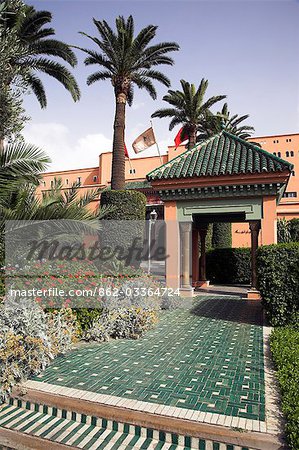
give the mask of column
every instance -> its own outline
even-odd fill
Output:
[[[192,290],[190,283],[190,242],[192,226],[192,222],[184,222],[180,224],[181,232],[181,237],[182,259],[182,288],[186,290]]]
[[[258,247],[258,239],[260,228],[261,226],[260,221],[249,221],[249,226],[251,234],[251,290],[256,291],[257,291],[257,259],[256,255]]]
[[[194,227],[192,230],[192,285],[195,286],[199,278],[199,233],[198,229]]]
[[[207,282],[206,273],[206,239],[208,228],[207,224],[203,226],[200,226],[199,231],[201,247],[201,252],[199,268],[199,280],[201,284],[206,284],[201,282]]]
[[[164,204],[165,211],[166,239],[166,286],[175,290],[180,287],[180,244],[179,225],[176,217],[177,213],[176,202],[174,201],[169,201]]]

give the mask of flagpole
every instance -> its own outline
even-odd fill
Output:
[[[155,138],[157,150],[159,155],[161,166],[163,163],[159,147],[156,139]],[[150,120],[150,123],[153,130],[154,136],[155,136],[154,128],[153,126],[153,122],[154,121]]]

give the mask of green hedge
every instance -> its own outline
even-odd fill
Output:
[[[212,245],[213,248],[231,248],[232,246],[232,228],[231,223],[213,223]]]
[[[251,276],[250,253],[250,248],[222,248],[218,249],[214,249],[207,252],[207,278],[212,282],[226,284],[249,284]]]
[[[101,206],[111,207],[111,211],[105,215],[105,222],[102,227],[101,240],[103,247],[109,247],[113,253],[116,245],[123,249],[123,254],[127,254],[134,241],[138,243],[138,247],[142,250],[143,246],[145,227],[146,205],[146,196],[140,192],[132,190],[126,190],[120,191],[106,190],[101,195]],[[127,264],[137,266],[140,264],[137,257],[137,252],[135,252],[131,259]],[[108,225],[110,220],[114,220],[113,224]]]
[[[291,241],[294,242],[299,242],[299,219],[298,219],[295,218],[290,220],[290,229]]]
[[[111,206],[112,211],[105,216],[105,220],[145,220],[146,208],[146,196],[142,193],[137,191],[131,190],[122,190],[118,191],[110,190],[106,190],[101,195],[101,206]]]
[[[282,410],[286,418],[286,429],[289,446],[294,450],[299,450],[299,328],[287,327],[273,329],[270,339],[271,349],[277,370],[277,375],[281,390],[282,400]]]
[[[299,243],[290,243],[288,244],[280,244],[260,247],[257,252],[258,274],[258,287],[261,293],[266,310],[271,324],[275,326],[296,323],[299,319]]]

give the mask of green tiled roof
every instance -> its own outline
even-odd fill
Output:
[[[292,171],[293,165],[269,153],[255,145],[239,138],[223,130],[220,133],[178,156],[165,164],[155,169],[147,175],[147,180],[160,180],[184,178],[242,174],[279,172],[287,170]]]

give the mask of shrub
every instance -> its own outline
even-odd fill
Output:
[[[286,418],[286,429],[289,445],[294,450],[299,449],[299,329],[297,325],[297,328],[291,327],[278,328],[274,329],[271,335],[270,340],[271,349],[277,370],[277,375],[281,390],[282,400],[282,410]]]
[[[249,284],[251,277],[250,248],[223,248],[221,249],[215,249],[207,252],[207,278],[215,283],[232,284]]]
[[[111,212],[108,212],[105,216],[105,220],[145,220],[146,206],[146,196],[142,193],[137,191],[131,190],[122,190],[116,191],[112,190],[108,190],[101,193],[101,206],[111,206]]]
[[[290,221],[287,221],[284,217],[283,219],[279,219],[277,222],[277,239],[278,243],[287,243],[291,241],[292,240],[290,228]]]
[[[230,248],[232,245],[232,230],[231,223],[214,223],[213,226],[212,243],[212,247],[215,248]]]
[[[105,341],[110,338],[119,339],[137,339],[143,335],[148,330],[153,327],[157,320],[157,313],[152,310],[147,310],[140,308],[135,307],[127,309],[121,308],[110,311],[105,311],[97,320],[93,322],[92,326],[83,334],[83,338],[88,341]]]
[[[79,328],[81,334],[91,327],[93,322],[95,321],[101,316],[103,309],[101,308],[94,309],[90,308],[80,308],[78,309],[74,309],[73,312],[76,316],[77,324]]]
[[[50,340],[51,350],[54,355],[65,353],[65,351],[71,347],[72,343],[76,342],[80,332],[77,321],[77,317],[71,309],[59,309],[61,310],[56,310],[47,314],[47,333]]]
[[[299,243],[291,243],[287,244],[280,244],[260,247],[257,252],[258,274],[258,287],[261,293],[270,323],[275,326],[296,323],[299,318]]]
[[[70,312],[66,311],[55,314],[48,317],[39,306],[33,300],[23,299],[22,303],[9,300],[0,306],[0,399],[3,400],[9,393],[12,386],[32,375],[44,370],[51,360],[59,353],[65,352],[70,347],[72,340],[72,332],[74,328],[69,327],[73,320]]]
[[[299,219],[295,218],[290,220],[290,227],[291,241],[294,242],[299,242]]]
[[[111,212],[108,212],[105,216],[105,220],[101,225],[100,238],[102,246],[110,249],[110,252],[114,252],[117,247],[122,249],[122,255],[117,255],[120,260],[121,256],[129,254],[129,249],[135,241],[140,249],[141,253],[144,251],[143,239],[145,226],[146,202],[146,196],[140,192],[132,190],[118,191],[109,190],[111,191],[104,191],[101,195],[101,207],[106,206],[111,208]],[[126,260],[126,265],[132,265],[137,266],[141,264],[138,260],[136,252],[129,257],[129,261]],[[112,219],[114,223],[109,223]]]

